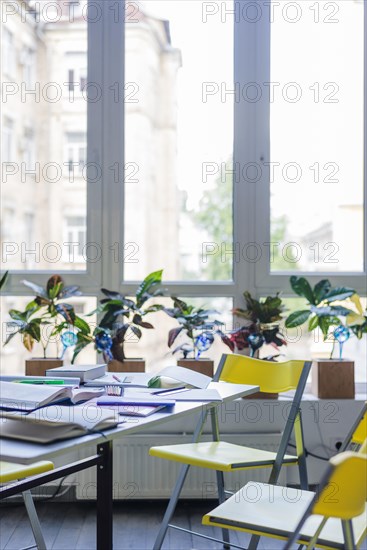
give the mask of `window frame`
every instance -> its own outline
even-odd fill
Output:
[[[125,0],[92,0],[103,16],[88,26],[88,81],[99,83],[102,90],[102,99],[97,102],[88,101],[87,118],[87,163],[97,163],[101,168],[101,177],[91,185],[88,174],[87,189],[87,242],[97,242],[103,252],[101,261],[86,264],[86,271],[61,271],[66,282],[79,285],[84,294],[98,296],[101,287],[111,288],[127,294],[133,292],[138,282],[124,280],[123,263],[114,259],[113,245],[121,246],[124,241],[124,182],[115,183],[112,168],[118,158],[120,174],[124,174],[124,106],[122,100],[115,103],[110,99],[109,87],[113,85],[124,89],[124,51],[125,24],[124,17]],[[235,307],[243,304],[243,291],[248,290],[259,297],[280,291],[286,296],[292,295],[289,283],[289,273],[270,274],[270,265],[265,261],[264,256],[257,262],[246,261],[242,258],[233,262],[233,281],[200,282],[196,281],[169,281],[164,283],[169,294],[189,297],[233,297]],[[269,241],[270,229],[270,210],[269,179],[263,170],[262,180],[256,184],[247,183],[241,173],[239,183],[234,183],[233,196],[234,243],[261,243]],[[234,79],[241,84],[251,82],[268,82],[270,73],[270,21],[263,16],[256,25],[241,18],[234,23]],[[243,166],[247,162],[262,162],[269,158],[269,122],[270,106],[263,102],[254,103],[242,101],[234,104],[234,161]],[[329,277],[333,285],[352,285],[360,294],[366,294],[366,271],[367,243],[365,239],[364,248],[364,273],[344,273],[310,272],[304,273],[312,284],[324,277]],[[25,274],[29,279],[36,278],[38,283],[43,284],[54,271],[35,271],[19,270],[11,274],[5,293],[11,295],[21,295],[27,292],[21,282]],[[367,100],[367,41],[365,36],[365,55],[364,96]],[[367,116],[364,118],[364,151],[367,156]],[[367,195],[367,169],[365,164],[364,169],[365,203]],[[254,56],[242,56],[243,51],[254,51]],[[364,225],[367,232],[366,215],[366,205],[364,202]],[[367,27],[367,10],[365,9],[365,30]],[[246,4],[246,0],[239,0],[240,5]]]

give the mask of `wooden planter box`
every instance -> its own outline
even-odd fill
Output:
[[[141,358],[134,358],[132,359],[126,359],[125,361],[121,362],[115,359],[110,361],[107,366],[107,372],[145,372],[145,361]]]
[[[33,358],[25,361],[25,374],[28,376],[45,376],[46,369],[47,370],[63,366],[63,359],[51,358],[47,359],[41,358]]]
[[[187,368],[203,374],[208,376],[212,378],[214,374],[214,361],[204,358],[202,359],[182,359],[177,361],[178,366]]]
[[[354,361],[347,360],[319,359],[313,361],[312,368],[311,389],[313,394],[322,399],[354,399],[355,395],[354,368]]]

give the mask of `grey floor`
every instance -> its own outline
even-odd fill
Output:
[[[37,508],[45,537],[48,550],[94,550],[96,541],[95,532],[95,506],[91,503],[78,502],[60,503],[52,501],[47,503],[38,503]],[[165,503],[158,501],[133,501],[129,503],[114,503],[114,550],[122,550],[129,549],[140,550],[151,549],[165,508]],[[13,505],[6,508],[2,507],[0,511],[0,550],[18,550],[33,544],[33,540],[26,514],[22,505]],[[215,503],[208,508],[208,502],[184,501],[177,508],[175,520],[178,525],[196,530],[209,529],[201,526],[201,519],[204,513],[214,507]],[[170,529],[163,548],[173,550],[181,550],[196,549],[200,550],[222,548],[219,544]],[[258,549],[276,550],[283,547],[285,543],[271,539],[262,539]],[[248,535],[231,532],[233,542],[246,546]],[[211,533],[218,535],[220,531],[211,529]]]

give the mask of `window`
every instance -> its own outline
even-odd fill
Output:
[[[331,4],[319,14],[310,8],[296,24],[290,24],[287,18],[277,18],[272,25],[270,70],[274,96],[270,106],[270,158],[272,165],[270,184],[271,202],[271,233],[278,239],[278,261],[271,264],[271,271],[362,272],[363,268],[363,42],[363,3],[353,1]],[[315,3],[314,8],[321,7],[322,3]],[[288,18],[296,15],[289,10]],[[307,42],[307,49],[301,46]]]
[[[68,86],[69,92],[76,92],[79,96],[80,93],[85,91],[86,86],[87,82],[87,57],[86,52],[67,52],[66,57],[68,68]]]
[[[3,162],[12,162],[14,159],[14,146],[13,121],[9,118],[5,117],[3,122],[2,129],[2,156]]]
[[[129,294],[149,271],[164,268],[165,286],[171,295],[201,299],[203,303],[220,300],[219,311],[225,315],[234,306],[241,307],[244,289],[259,297],[282,290],[284,298],[290,296],[289,274],[306,273],[313,284],[325,276],[335,285],[353,286],[365,297],[365,246],[362,225],[365,221],[363,154],[365,147],[362,124],[365,114],[363,93],[364,73],[363,33],[364,1],[346,0],[289,3],[233,1],[213,2],[125,2],[113,0],[93,0],[90,4],[89,31],[83,9],[75,9],[76,18],[70,17],[74,3],[63,14],[62,24],[44,24],[44,42],[38,38],[36,16],[34,28],[15,14],[11,22],[20,37],[25,25],[34,43],[36,79],[57,83],[53,97],[47,85],[39,105],[29,95],[23,103],[20,94],[8,100],[3,134],[4,158],[14,158],[22,127],[17,118],[29,117],[35,137],[35,160],[41,162],[40,176],[34,186],[21,184],[22,173],[9,177],[1,196],[15,209],[15,228],[24,214],[23,203],[36,212],[33,241],[40,244],[37,280],[47,281],[47,271],[63,272],[89,293],[97,295],[101,286]],[[31,261],[9,250],[3,257],[2,269],[11,266],[21,271],[10,278],[16,295],[24,291],[20,283]],[[164,327],[144,336],[152,350],[150,338],[159,338],[162,352],[165,339]],[[162,355],[157,353],[149,362],[157,366]],[[69,242],[76,243],[72,262]]]
[[[68,90],[66,79],[66,62],[69,52],[78,52],[76,68],[87,72],[87,19],[82,17],[83,11],[75,10],[74,17],[69,17],[66,2],[58,9],[56,4],[47,6],[41,2],[19,3],[19,10],[11,10],[2,23],[3,39],[13,52],[17,36],[24,41],[19,50],[19,82],[4,87],[2,99],[2,159],[6,164],[2,172],[1,203],[14,207],[14,222],[8,231],[13,235],[1,252],[1,269],[39,272],[54,271],[58,272],[76,270],[89,274],[99,270],[100,266],[96,259],[101,251],[100,238],[95,236],[94,232],[100,232],[100,223],[93,224],[89,239],[97,245],[88,248],[84,262],[78,251],[78,261],[73,261],[69,247],[64,245],[64,216],[78,208],[78,214],[86,220],[87,204],[87,194],[86,175],[83,171],[86,163],[87,97],[78,92],[78,100]],[[31,237],[25,230],[25,216],[30,212],[36,212]],[[9,81],[4,63],[1,68],[2,81]],[[17,274],[18,283],[25,278],[23,274]],[[90,196],[99,190],[97,182]],[[87,256],[91,264],[87,268]],[[76,185],[63,185],[69,182]]]
[[[4,75],[12,77],[15,71],[15,52],[14,45],[13,34],[8,28],[3,28],[2,39],[2,68]]]
[[[35,146],[34,135],[33,130],[29,129],[25,129],[23,138],[21,140],[20,147],[22,151],[23,155],[23,162],[27,170],[28,169],[33,169],[35,164]]]
[[[65,261],[81,262],[85,262],[86,248],[86,219],[82,216],[68,216],[65,218],[64,241],[64,248],[67,249],[67,254],[65,257]]]
[[[25,46],[22,51],[21,56],[21,63],[23,67],[23,81],[27,89],[35,85],[35,54],[34,50],[30,48]]]
[[[232,227],[233,113],[235,97],[233,90],[233,21],[223,25],[220,18],[203,23],[203,3],[178,0],[172,3],[150,0],[142,10],[142,16],[133,23],[126,22],[125,133],[125,241],[134,253],[125,265],[124,279],[138,280],[148,272],[164,266],[167,280],[203,281],[233,280],[231,253],[223,262],[221,253],[226,249],[232,249],[233,232]],[[136,223],[136,211],[141,212],[140,223]]]
[[[86,163],[86,136],[84,133],[72,132],[66,133],[66,155],[65,164],[67,173],[68,181],[72,183],[74,181],[74,177],[82,177],[84,168]]]

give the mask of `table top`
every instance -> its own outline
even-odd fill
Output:
[[[233,400],[259,391],[259,387],[255,386],[217,382],[211,382],[209,388],[217,389],[223,400],[222,402],[196,402],[180,401],[169,411],[163,410],[145,418],[131,417],[123,417],[127,420],[115,428],[107,430],[102,433],[98,433],[47,444],[40,444],[3,438],[0,439],[0,456],[2,460],[26,464],[45,459],[49,460],[56,456],[68,453],[89,445],[103,443],[107,440],[111,440],[143,431],[145,428],[161,424],[184,415],[205,412],[208,407],[221,406]]]

